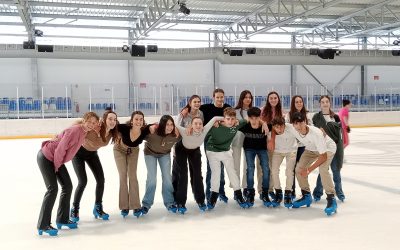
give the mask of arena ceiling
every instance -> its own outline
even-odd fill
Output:
[[[160,47],[190,47],[247,46],[273,48],[291,48],[328,47],[356,49],[361,48],[388,49],[394,47],[393,42],[400,39],[400,0],[394,0],[225,0],[75,0],[71,1],[61,0],[0,0],[0,43],[10,43],[31,40],[45,44],[83,44],[116,46],[120,44],[156,44]]]

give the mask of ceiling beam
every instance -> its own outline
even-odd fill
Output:
[[[301,0],[294,0],[289,3],[291,5],[285,4],[280,0],[267,0],[266,4],[256,10],[249,15],[239,20],[224,28],[221,33],[227,40],[226,44],[231,44],[261,33],[264,33],[272,29],[284,26],[290,23],[296,22],[297,19],[307,17],[338,4],[344,0],[321,0],[317,6],[311,8],[306,5],[302,4]],[[295,12],[294,3],[297,2],[303,6],[304,11],[300,12]],[[244,31],[246,35],[240,35],[236,32],[240,30]],[[259,28],[257,24],[260,21],[264,23],[263,27]],[[277,13],[273,12],[272,9],[278,9]],[[286,16],[281,15],[284,12]],[[270,19],[276,19],[271,21]]]
[[[150,0],[147,4],[147,8],[142,12],[138,20],[135,21],[132,28],[129,32],[129,42],[134,44],[141,39],[147,36],[148,33],[155,28],[166,18],[167,14],[174,10],[174,7],[176,12],[179,7],[177,0],[171,0],[167,1],[163,0]]]
[[[337,24],[335,23],[346,21],[351,18],[362,15],[369,11],[380,8],[383,6],[396,1],[398,0],[387,0],[381,2],[359,10],[348,15],[342,16],[334,20],[329,21],[319,25],[313,28],[300,31],[299,34],[302,34],[311,33],[315,30],[320,30],[326,27],[333,25]]]
[[[32,17],[30,11],[29,5],[27,1],[23,0],[14,0],[13,2],[17,8],[18,10],[18,14],[20,17],[23,23],[28,34],[28,38],[30,41],[34,41],[35,38],[34,33],[34,26],[32,23]]]

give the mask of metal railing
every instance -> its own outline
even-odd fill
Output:
[[[101,115],[106,108],[110,107],[117,112],[119,116],[130,116],[132,111],[141,110],[146,116],[151,115],[157,116],[164,114],[177,115],[187,103],[191,95],[196,94],[200,96],[202,103],[211,103],[214,86],[208,85],[168,84],[141,84],[128,85],[118,84],[101,85],[72,85],[59,87],[51,86],[43,86],[33,92],[32,88],[2,85],[2,96],[0,96],[0,119],[48,118],[61,118],[81,117],[85,112],[93,111]],[[373,94],[361,95],[359,89],[352,94],[344,93],[343,90],[330,91],[332,100],[332,110],[338,111],[344,99],[350,100],[353,105],[352,110],[361,112],[396,111],[400,110],[400,88],[375,88]],[[293,91],[288,87],[279,87],[260,85],[254,85],[249,89],[254,95],[253,106],[264,107],[267,93],[273,90],[280,94],[282,106],[285,111],[289,110],[291,98],[294,94],[299,94],[303,97],[306,108],[311,112],[319,111],[319,99],[321,95],[329,94],[327,89],[311,86],[304,86],[297,88]],[[246,88],[241,86],[230,85],[221,87],[225,90],[225,102],[234,107],[238,101],[240,92]]]

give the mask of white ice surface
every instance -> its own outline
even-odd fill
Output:
[[[265,208],[257,198],[254,208],[243,210],[232,199],[233,193],[227,184],[226,191],[230,199],[228,204],[218,203],[214,211],[200,212],[193,199],[190,187],[188,193],[187,214],[181,215],[168,213],[162,204],[160,171],[158,171],[158,187],[156,191],[155,203],[147,216],[136,219],[131,215],[123,220],[118,209],[118,175],[114,160],[111,146],[101,149],[99,153],[104,169],[106,180],[104,199],[104,210],[110,214],[110,221],[95,220],[92,215],[95,181],[92,174],[87,167],[88,182],[81,204],[79,228],[75,230],[61,230],[58,237],[38,236],[36,228],[37,219],[45,189],[44,183],[36,162],[36,155],[42,139],[20,140],[0,140],[1,159],[0,204],[1,225],[0,230],[0,249],[142,249],[297,249],[333,249],[338,250],[353,249],[399,249],[400,203],[400,127],[382,128],[352,129],[351,144],[345,151],[345,164],[342,171],[343,187],[347,198],[345,203],[338,203],[338,213],[328,218],[323,211],[326,203],[324,199],[308,208],[295,209],[277,208]],[[143,156],[141,152],[138,169],[138,175],[141,199],[143,197],[146,174]],[[71,163],[67,163],[67,167],[75,188],[77,181]],[[317,174],[313,172],[310,176],[310,184],[314,186]],[[58,204],[58,200],[53,210],[52,221],[55,225],[55,214]],[[281,180],[284,181],[284,164],[281,169]],[[205,161],[203,153],[203,176],[205,176]]]

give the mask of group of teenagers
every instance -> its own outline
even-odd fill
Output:
[[[109,216],[103,209],[102,201],[105,180],[102,166],[97,150],[112,142],[115,161],[119,175],[119,208],[124,218],[132,211],[134,216],[139,217],[147,214],[154,202],[157,179],[157,161],[161,171],[163,203],[169,212],[185,214],[186,208],[188,182],[189,177],[194,198],[201,212],[214,209],[218,200],[228,203],[228,199],[225,193],[225,169],[234,193],[234,198],[240,207],[249,208],[254,206],[256,191],[265,207],[278,207],[282,203],[288,208],[309,207],[312,201],[320,201],[324,189],[327,196],[326,214],[331,215],[337,211],[336,197],[343,202],[345,197],[342,187],[340,171],[343,164],[343,151],[349,142],[348,135],[350,128],[348,122],[348,114],[351,104],[348,100],[343,100],[343,107],[337,115],[331,109],[331,98],[325,95],[319,99],[321,111],[311,116],[305,108],[303,98],[298,95],[292,97],[290,111],[284,114],[278,92],[272,91],[267,95],[266,103],[261,109],[253,106],[253,94],[247,90],[242,91],[236,107],[231,107],[224,102],[224,91],[218,88],[213,91],[213,103],[201,105],[201,98],[197,95],[193,95],[175,120],[169,115],[163,115],[157,124],[146,124],[144,114],[140,111],[134,111],[127,123],[119,124],[116,113],[110,109],[105,111],[101,119],[95,112],[85,113],[82,119],[69,127],[52,139],[43,142],[37,156],[37,161],[47,189],[42,204],[37,227],[39,235],[46,233],[54,237],[63,226],[72,229],[77,228],[81,198],[87,183],[86,165],[91,169],[96,181],[95,200],[93,215],[97,218],[108,220]],[[137,171],[139,152],[139,145],[145,140],[143,153],[147,171],[147,175],[144,198],[140,201]],[[78,181],[71,208],[70,203],[73,188],[70,176],[65,165],[71,159]],[[56,220],[57,229],[51,226],[51,215],[58,191],[58,183],[62,186]],[[203,144],[207,159],[206,188],[203,183],[201,153],[200,148]],[[312,195],[307,175],[317,168],[319,169],[319,175]],[[286,182],[283,190],[279,178],[280,165],[286,157]],[[301,197],[296,200],[295,176],[301,189]],[[254,175],[257,169],[257,187]],[[171,152],[174,147],[172,165]]]

